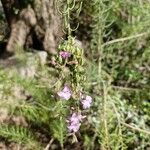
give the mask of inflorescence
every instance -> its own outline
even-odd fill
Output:
[[[74,133],[80,130],[81,123],[86,116],[81,114],[82,111],[90,108],[92,104],[92,97],[88,95],[83,94],[83,92],[81,92],[83,88],[81,87],[82,85],[82,80],[73,80],[73,81],[71,85],[73,86],[68,86],[66,83],[62,89],[63,90],[58,91],[57,94],[62,101],[66,101],[71,100],[76,101],[74,100],[78,99],[77,104],[78,104],[78,108],[73,111],[70,116],[69,119],[67,119],[68,126],[67,127],[69,131]],[[82,61],[82,53],[83,52],[79,53],[79,50],[80,49],[72,47],[75,49],[72,51],[68,51],[68,47],[71,45],[68,46],[67,44],[67,50],[65,49],[65,45],[63,48],[64,50],[59,51],[58,57],[64,60],[65,64],[67,64],[67,62],[71,60],[72,61],[77,61],[77,64],[72,64],[72,66],[68,66],[71,68],[70,71],[73,72],[71,78],[76,78],[76,76],[80,77],[82,79],[83,75],[84,77],[84,72],[80,73],[82,72],[78,72],[78,68],[81,68],[83,64]],[[78,82],[80,84],[80,88],[77,88],[79,90],[73,89],[77,87],[78,84],[74,82]],[[78,96],[74,97],[74,94]],[[65,65],[63,64],[61,63],[61,65]],[[79,73],[79,75],[77,74]],[[72,91],[71,88],[72,87]],[[62,71],[63,73],[63,70]]]

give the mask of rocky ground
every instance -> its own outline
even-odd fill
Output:
[[[47,53],[43,51],[39,51],[41,52],[25,52],[25,53],[18,56],[14,56],[6,58],[7,59],[0,58],[0,65],[1,69],[2,69],[8,73],[6,74],[10,77],[14,75],[14,74],[18,74],[22,78],[29,78],[31,79],[35,77],[37,72],[38,72],[38,67],[41,66],[45,65],[47,57]],[[0,124],[6,123],[20,125],[26,127],[28,126],[28,124],[25,119],[21,116],[18,116],[10,115],[8,108],[5,107],[5,103],[18,103],[19,105],[19,101],[14,101],[19,99],[27,101],[29,95],[22,87],[17,85],[17,84],[12,83],[11,87],[7,87],[7,85],[5,82],[1,82],[2,81],[2,77],[0,80],[0,99],[1,104],[4,104],[4,107],[1,107],[0,110]],[[8,143],[8,140],[6,143],[5,139],[0,139],[0,150],[27,150],[21,145],[17,144],[13,142]],[[7,88],[9,89],[9,93],[12,93],[8,95],[4,93],[4,89],[8,89]],[[8,82],[10,81],[5,81]]]

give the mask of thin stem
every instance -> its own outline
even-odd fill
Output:
[[[97,38],[96,36],[97,41],[96,39],[97,48],[96,48],[98,56],[98,82],[97,80],[99,88],[101,89],[101,82],[103,81],[102,76],[102,57],[103,49],[102,45],[103,41],[102,37],[104,28],[104,19],[103,21],[104,16],[102,8],[103,4],[103,1],[99,0],[97,1],[96,1],[94,5],[98,5],[98,18],[97,16],[94,20],[96,21],[95,26],[96,27],[94,27],[97,32],[98,29]],[[102,138],[102,142],[100,150],[101,149],[108,150],[109,148],[109,136],[108,125],[106,124],[108,124],[107,120],[108,122],[107,113],[107,97],[108,89],[104,84],[106,83],[103,83],[103,107],[102,105],[103,109],[103,115],[102,120],[103,118],[102,123],[103,125],[101,130],[105,131],[104,132],[104,135],[101,136],[103,136]]]
[[[150,135],[150,131],[146,130],[136,127],[135,127],[124,122],[121,122],[121,124],[135,131],[142,132],[146,134]]]
[[[44,150],[49,150],[51,146],[52,142],[53,144],[54,139],[52,138],[47,145]]]
[[[120,42],[122,42],[133,39],[137,38],[148,35],[150,33],[145,32],[144,33],[136,34],[138,35],[134,35],[127,37],[117,39],[113,40],[112,40],[103,44],[102,47],[103,47],[113,44]]]
[[[67,0],[67,24],[68,32],[68,36],[72,35],[71,34],[70,25],[70,0]]]
[[[97,46],[98,56],[98,74],[101,78],[101,68],[102,70],[101,66],[102,68],[101,64],[102,50],[102,24],[101,23],[102,13],[100,9],[100,6],[99,6],[99,10],[98,8],[99,14],[98,21],[98,25],[100,29],[98,35],[99,33],[98,38],[97,44],[98,48]],[[99,3],[98,1],[99,4],[100,5],[100,1]]]
[[[128,87],[116,86],[112,86],[114,85],[110,86],[114,89],[121,90],[132,91],[134,91],[143,90],[141,89]]]

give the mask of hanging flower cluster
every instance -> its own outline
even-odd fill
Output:
[[[82,119],[83,119],[87,116],[82,116],[81,113],[76,113],[74,112],[69,119],[68,122],[69,125],[68,126],[69,132],[77,132],[79,129],[81,125]],[[83,109],[87,109],[91,107],[92,101],[92,97],[87,95],[85,96],[82,94],[80,94],[80,99],[82,106]],[[59,97],[63,100],[68,100],[70,99],[72,94],[70,93],[72,93],[69,87],[68,86],[64,86],[63,90],[58,92],[57,93]]]
[[[70,124],[68,126],[69,132],[77,132],[79,129],[81,125],[82,119],[83,119],[87,116],[82,116],[81,114],[77,113],[73,113],[71,117],[70,116],[68,123]]]

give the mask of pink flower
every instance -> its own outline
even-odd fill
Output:
[[[92,99],[92,97],[87,95],[84,100],[83,98],[81,102],[82,103],[83,109],[87,109],[91,107]]]
[[[73,113],[71,117],[70,118],[70,122],[77,123],[81,121],[82,121],[83,117],[84,118],[86,117],[81,115],[82,114]]]
[[[80,129],[81,123],[77,123],[79,124],[72,124],[68,126],[69,132],[76,132]]]
[[[81,114],[73,113],[71,117],[69,119],[69,127],[68,125],[69,132],[77,132],[79,129],[81,125],[81,123],[79,123],[83,121],[81,120],[87,116],[82,116]]]
[[[58,96],[63,99],[65,100],[69,100],[72,94],[71,95],[71,91],[69,87],[67,86],[65,86],[62,91],[57,92]]]
[[[65,59],[70,57],[71,55],[71,53],[66,51],[60,51],[59,54],[61,57]]]

